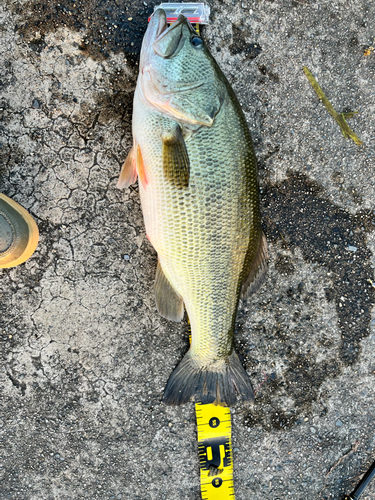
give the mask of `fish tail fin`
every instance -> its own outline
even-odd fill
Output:
[[[188,352],[174,371],[170,377],[164,393],[163,402],[168,405],[173,406],[181,405],[193,399],[207,405],[211,403],[226,406],[234,406],[237,400],[237,393],[242,396],[243,401],[254,401],[254,395],[250,380],[234,349],[227,359],[222,359],[215,361],[210,364],[202,364]]]

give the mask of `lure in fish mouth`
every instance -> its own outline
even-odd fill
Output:
[[[142,44],[140,68],[134,100],[133,117],[133,146],[123,166],[117,187],[127,187],[138,179],[142,208],[147,235],[158,255],[155,288],[156,305],[160,314],[170,320],[181,321],[186,310],[190,321],[192,338],[190,348],[169,379],[163,399],[166,404],[178,405],[193,399],[206,403],[235,405],[238,393],[246,402],[254,399],[250,380],[235,351],[233,339],[236,315],[240,297],[256,290],[264,279],[267,269],[267,245],[261,226],[256,160],[247,123],[234,92],[202,39],[183,15],[168,28],[164,11],[160,9],[152,16]]]

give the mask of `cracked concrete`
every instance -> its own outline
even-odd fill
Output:
[[[0,498],[29,500],[200,499],[194,407],[166,408],[160,401],[168,377],[188,346],[188,324],[175,324],[158,317],[152,295],[156,256],[144,233],[137,186],[123,192],[114,189],[119,171],[131,144],[131,113],[140,44],[153,3],[51,0],[46,6],[36,0],[6,0],[0,7],[0,190],[30,210],[40,229],[40,245],[31,259],[18,268],[0,271],[0,408]],[[375,458],[375,355],[375,247],[374,176],[375,52],[364,57],[364,48],[375,43],[375,10],[371,2],[243,1],[212,0],[211,24],[203,30],[212,52],[237,93],[252,132],[259,164],[264,224],[270,248],[270,273],[264,288],[239,306],[236,347],[257,391],[255,406],[239,405],[232,411],[235,491],[237,500],[305,500],[342,499]],[[340,129],[320,103],[301,69],[307,65],[337,110],[360,111],[349,123],[365,144],[361,148],[342,137]],[[363,498],[375,498],[374,483]]]

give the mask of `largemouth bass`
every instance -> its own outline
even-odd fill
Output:
[[[164,11],[159,8],[151,18],[141,49],[140,68],[134,99],[133,122],[133,146],[123,166],[118,183],[119,188],[130,186],[138,177],[142,209],[147,235],[158,254],[155,288],[156,306],[161,315],[171,320],[181,321],[185,307],[190,321],[192,338],[190,349],[170,377],[164,393],[164,403],[177,406],[194,398],[204,403],[234,405],[239,393],[244,400],[251,401],[254,397],[250,380],[235,351],[233,338],[236,314],[241,293],[253,292],[263,280],[267,267],[267,246],[261,227],[256,160],[248,127],[239,103],[231,87],[203,41],[183,15],[168,28]]]

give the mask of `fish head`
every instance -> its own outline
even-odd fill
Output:
[[[203,40],[196,32],[187,19],[182,15],[168,28],[165,11],[159,8],[152,16],[142,44],[140,64],[139,89],[142,100],[149,106],[179,122],[192,125],[205,126],[211,127],[215,117],[220,110],[226,94],[226,80]]]

